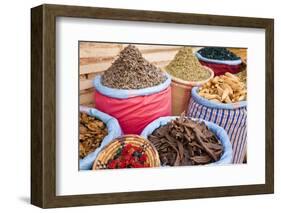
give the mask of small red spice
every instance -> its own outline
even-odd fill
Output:
[[[116,160],[112,160],[108,163],[107,167],[111,169],[112,169],[116,168],[117,162]]]
[[[142,168],[149,167],[149,163],[145,161],[147,161],[147,155],[146,155],[141,147],[138,147],[131,144],[127,144],[122,147],[121,152],[119,149],[113,159],[108,162],[106,166],[108,169],[125,168]]]
[[[147,156],[148,155],[144,154],[138,159],[142,162],[145,162],[147,160]]]
[[[119,168],[126,168],[126,162],[123,161],[119,163]]]

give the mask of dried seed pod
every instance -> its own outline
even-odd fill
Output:
[[[229,90],[226,88],[223,92],[221,99],[222,101],[226,101],[225,100],[229,95]]]
[[[219,97],[220,95],[221,97],[224,91],[219,85],[217,85],[217,89]]]
[[[226,76],[236,80],[237,82],[241,82],[240,81],[239,77],[236,76],[228,72],[225,73]]]
[[[232,96],[233,94],[233,90],[228,84],[224,84],[225,90],[226,88],[229,92],[229,95]]]
[[[225,103],[232,103],[232,102],[229,96],[228,95],[225,99]]]
[[[201,89],[199,89],[199,95],[207,99],[211,100],[215,102],[219,101],[222,103],[233,103],[238,101],[242,101],[246,99],[246,95],[247,93],[245,83],[241,82],[239,78],[229,73],[221,76],[217,76],[203,85]]]
[[[238,101],[242,101],[245,100],[245,95],[241,95],[238,99]]]
[[[219,83],[219,79],[221,79],[217,76],[215,76],[212,80],[212,82],[216,84]]]

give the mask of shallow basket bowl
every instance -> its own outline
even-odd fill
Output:
[[[106,165],[109,160],[113,159],[118,149],[123,145],[127,144],[131,144],[135,146],[140,147],[144,150],[144,152],[147,156],[147,161],[145,162],[149,163],[150,167],[159,167],[160,165],[160,161],[158,153],[156,149],[153,144],[152,144],[146,139],[137,135],[124,135],[124,136],[116,138],[105,147],[104,148],[98,155],[94,163],[92,168],[93,170],[106,169]]]

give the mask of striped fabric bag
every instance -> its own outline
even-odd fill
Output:
[[[247,142],[247,102],[243,101],[238,103],[230,104],[222,104],[213,102],[199,96],[197,92],[198,88],[197,86],[192,89],[190,102],[188,107],[187,116],[195,118],[200,118],[204,120],[210,121],[217,124],[225,129],[230,139],[232,145],[233,153],[233,163],[243,163],[246,154]]]

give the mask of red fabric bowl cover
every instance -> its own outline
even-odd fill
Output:
[[[167,116],[171,116],[171,90],[170,85],[168,88],[158,93],[152,94],[153,95],[140,96],[124,99],[119,99],[106,96],[102,94],[95,90],[94,96],[95,100],[95,106],[97,109],[114,117],[118,120],[124,134],[140,134],[145,127],[151,122],[156,119],[160,117]]]

